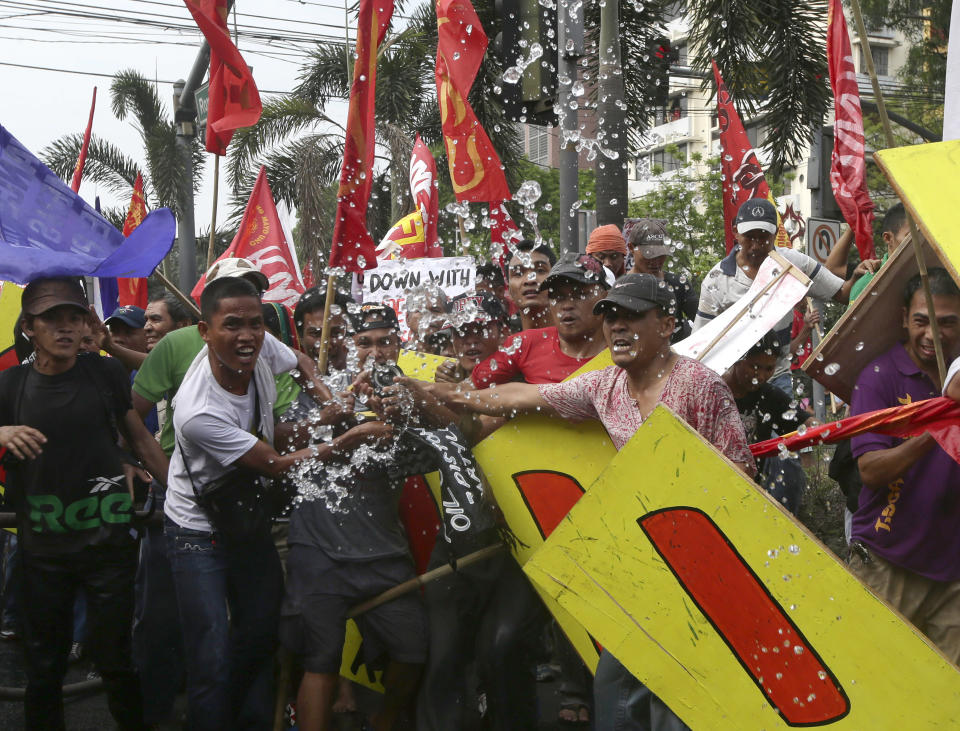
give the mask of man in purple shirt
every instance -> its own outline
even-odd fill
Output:
[[[960,467],[928,434],[905,440],[872,432],[852,438],[852,447],[863,481],[858,507],[853,516],[850,567],[855,574],[921,630],[953,663],[960,663]],[[851,414],[855,415],[938,396],[940,391],[934,344],[924,295],[917,275],[908,282],[904,294],[903,325],[908,336],[862,370],[854,391]],[[930,269],[929,278],[944,354],[949,358],[956,355],[960,337],[960,290],[944,268]]]

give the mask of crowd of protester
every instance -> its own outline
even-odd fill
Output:
[[[748,444],[814,425],[809,384],[793,384],[792,365],[806,356],[821,313],[805,301],[722,375],[670,348],[742,298],[773,246],[778,216],[766,199],[744,204],[735,221],[737,246],[698,283],[669,269],[670,243],[663,221],[643,220],[625,234],[609,224],[593,231],[584,254],[557,255],[545,244],[521,240],[504,265],[479,265],[475,292],[449,299],[437,286],[408,291],[402,321],[388,305],[355,303],[346,293],[310,289],[292,309],[260,301],[268,280],[246,259],[223,259],[208,272],[198,314],[168,291],[151,298],[146,309],[123,306],[100,322],[78,281],[40,278],[25,287],[15,338],[22,365],[0,373],[0,445],[7,450],[7,507],[17,513],[18,531],[5,541],[1,638],[23,640],[26,675],[25,718],[29,729],[64,729],[62,684],[72,652],[92,659],[119,728],[272,729],[277,701],[294,709],[299,729],[331,729],[335,711],[356,709],[354,688],[340,676],[350,610],[416,577],[410,544],[397,511],[405,480],[438,458],[417,430],[446,430],[458,448],[468,449],[518,413],[539,412],[574,421],[599,420],[619,451],[658,404],[665,404],[790,512],[799,510],[806,480],[799,462],[783,454],[754,461]],[[594,729],[684,729],[682,721],[605,649],[592,678],[510,555],[503,553],[375,605],[355,617],[364,641],[356,662],[382,671],[383,700],[368,719],[369,729],[461,730],[480,707],[486,729],[537,729],[536,680],[550,673],[560,681],[560,724]],[[960,480],[960,468],[928,435],[906,441],[868,433],[845,446],[857,480],[850,507],[850,568],[929,637],[954,662],[960,661],[960,503],[949,492]],[[850,408],[853,415],[941,393],[925,300],[915,277],[903,292],[905,339],[862,370]],[[825,266],[794,250],[780,252],[811,279],[810,298],[848,302],[881,262],[863,261],[847,275],[848,235]],[[944,269],[931,269],[930,282],[943,351],[953,358],[960,344],[960,290]],[[444,357],[433,383],[415,380],[394,369],[405,349]],[[903,240],[903,207],[890,213],[882,226],[891,251]],[[613,365],[569,378],[608,348]],[[438,535],[429,568],[451,563]],[[248,503],[235,515],[223,497],[230,489]],[[960,398],[955,362],[943,388]],[[176,718],[176,699],[186,692],[186,720]],[[328,343],[322,342],[329,307]]]

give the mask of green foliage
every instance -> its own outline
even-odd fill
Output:
[[[763,4],[748,0],[699,0],[690,4],[690,46],[698,49],[692,65],[709,71],[714,58],[741,115],[755,113],[762,104],[770,132],[765,143],[772,160],[768,170],[774,177],[796,160],[809,141],[810,129],[821,125],[829,105],[830,95],[825,49],[826,0],[772,0]],[[713,87],[713,73],[703,83],[704,89]]]
[[[143,174],[145,199],[151,208],[167,206],[179,217],[186,185],[192,185],[197,192],[201,185],[204,157],[203,147],[198,139],[192,140],[190,150],[193,161],[193,181],[187,179],[183,157],[176,143],[176,129],[157,93],[154,83],[132,68],[117,73],[111,85],[111,109],[119,120],[131,119],[143,142],[143,153],[146,160],[145,168],[111,143],[92,134],[83,178],[96,182],[121,198],[129,196],[138,173]],[[72,175],[82,144],[82,135],[77,133],[64,136],[54,141],[40,152],[40,157],[57,175],[67,181]]]
[[[665,219],[668,232],[677,248],[668,267],[674,271],[688,273],[699,282],[717,261],[724,256],[724,225],[720,165],[719,157],[704,158],[695,152],[687,164],[676,171],[674,175],[658,184],[657,190],[629,202],[629,216]],[[675,155],[678,150],[667,147]],[[654,168],[653,174],[663,172]]]

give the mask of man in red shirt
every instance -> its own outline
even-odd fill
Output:
[[[594,305],[602,299],[611,285],[609,271],[590,255],[565,254],[539,286],[539,291],[547,297],[555,326],[523,331],[507,339],[499,351],[475,367],[471,381],[477,389],[521,379],[534,384],[560,382],[584,365],[606,347],[602,336],[602,319],[593,313]]]

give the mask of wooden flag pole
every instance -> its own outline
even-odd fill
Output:
[[[330,326],[329,328],[331,310],[334,299],[335,283],[336,285],[335,275],[330,274],[327,279],[327,285],[323,315],[323,320],[320,344],[317,359],[318,371],[321,376],[325,374],[327,370]]]
[[[206,268],[209,269],[212,265],[215,258],[214,253],[215,231],[218,200],[219,169],[220,161],[220,155],[215,155],[215,162],[213,184],[213,192],[212,215],[208,246],[208,251]]]
[[[915,256],[921,280],[921,285],[925,296],[932,337],[934,344],[940,382],[942,386],[946,375],[946,368],[939,328],[936,317],[925,258],[921,249],[918,230],[915,222],[908,212],[906,215]],[[851,8],[860,41],[859,45],[870,77],[887,145],[892,148],[897,146],[893,136],[891,124],[885,106],[883,96],[874,64],[860,5],[859,0],[851,0]]]
[[[196,316],[199,318],[201,314],[200,310],[192,300],[182,292],[157,268],[153,273],[163,284],[175,296]]]

